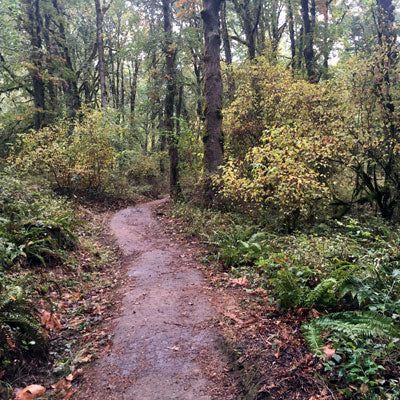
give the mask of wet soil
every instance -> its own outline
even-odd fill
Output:
[[[111,228],[123,253],[129,279],[128,286],[124,290],[120,315],[116,318],[113,344],[108,354],[98,359],[93,366],[77,399],[150,400],[191,400],[237,399],[221,380],[228,368],[221,351],[222,342],[215,328],[218,320],[217,313],[212,304],[215,294],[204,279],[200,266],[188,248],[167,234],[155,216],[155,210],[163,200],[140,205],[117,212],[111,220]]]

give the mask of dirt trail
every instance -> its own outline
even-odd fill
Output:
[[[132,286],[125,294],[121,314],[117,320],[113,345],[108,355],[98,360],[90,374],[90,383],[78,398],[125,400],[185,400],[194,399],[198,400],[229,399],[228,395],[223,395],[215,380],[210,379],[211,369],[221,375],[225,366],[219,353],[219,341],[218,336],[212,327],[215,321],[216,315],[209,298],[211,294],[197,263],[193,259],[188,249],[167,236],[154,215],[154,209],[163,201],[156,201],[123,210],[115,214],[111,222],[111,228],[122,250],[128,266],[128,274],[132,281]],[[210,360],[213,365],[205,368],[205,360]]]

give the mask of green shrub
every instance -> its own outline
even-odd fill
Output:
[[[73,248],[75,244],[75,237],[71,230],[77,222],[69,204],[61,198],[55,198],[51,193],[44,190],[39,190],[38,186],[12,176],[10,171],[0,174],[0,185],[3,189],[0,195],[0,269],[8,268],[18,262],[31,264],[40,263],[44,265],[64,259],[65,251]]]

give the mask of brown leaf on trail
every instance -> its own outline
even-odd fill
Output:
[[[92,354],[90,354],[86,356],[79,360],[82,361],[80,362],[86,363],[90,361],[92,357]]]
[[[233,285],[244,286],[248,284],[248,281],[246,277],[242,277],[240,278],[232,279],[230,280]]]
[[[43,386],[34,384],[34,385],[27,386],[27,387],[17,393],[14,399],[15,400],[32,400],[39,396],[43,395],[46,391],[46,390]]]
[[[323,349],[325,356],[325,360],[327,361],[331,360],[333,356],[336,352],[337,351],[330,346],[331,345],[327,345],[323,347]]]
[[[41,319],[41,324],[46,328],[52,330],[58,330],[62,329],[62,326],[58,317],[54,314],[52,314],[46,311],[44,311],[42,316]]]
[[[277,360],[280,356],[280,352],[282,345],[282,343],[280,342],[278,342],[278,345],[276,353],[274,353],[275,358],[277,358]]]
[[[267,392],[272,389],[276,387],[276,385],[274,384],[270,384],[272,385],[265,385],[257,392],[260,393]]]

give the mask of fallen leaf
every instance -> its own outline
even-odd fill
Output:
[[[53,385],[52,386],[53,389],[57,392],[63,391],[67,391],[72,385],[71,383],[64,378],[62,378]]]
[[[247,285],[248,282],[246,277],[240,277],[242,278],[231,279],[231,283],[235,285],[238,285],[243,286]]]
[[[366,383],[362,383],[360,388],[360,392],[363,396],[364,395],[368,392],[369,389],[367,384]]]
[[[15,343],[10,337],[6,335],[6,340],[9,347],[14,350],[14,349],[18,348],[17,347]]]
[[[32,400],[39,396],[43,395],[46,391],[46,390],[43,386],[34,384],[34,385],[27,386],[27,387],[20,391],[16,394],[15,400]]]
[[[44,311],[41,318],[41,324],[46,328],[52,330],[58,330],[62,329],[62,326],[58,317],[54,314],[52,314],[46,311]]]
[[[169,349],[174,351],[178,351],[181,349],[177,346],[173,346],[171,347],[166,347]]]
[[[323,349],[325,356],[325,360],[327,361],[331,360],[333,356],[336,352],[337,351],[330,346],[331,345],[327,345],[323,347]]]
[[[87,355],[88,356],[82,358],[80,361],[84,363],[85,363],[90,361],[92,357],[92,354],[91,354]]]
[[[65,378],[66,380],[71,382],[77,377],[83,373],[83,370],[81,369],[79,369],[74,372],[74,373],[69,375]]]
[[[274,384],[270,384],[272,385],[265,385],[257,392],[260,393],[267,392],[272,389],[276,387],[276,385]]]
[[[240,325],[244,324],[243,323],[243,320],[240,319],[233,314],[231,313],[227,313],[226,312],[225,317],[229,318],[234,321]]]

